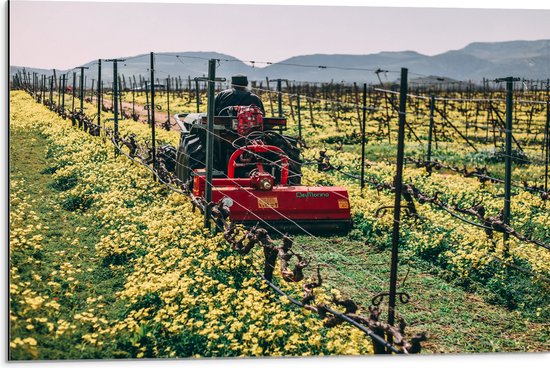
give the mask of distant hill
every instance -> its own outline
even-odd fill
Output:
[[[263,67],[251,67],[233,56],[212,52],[184,52],[159,54],[155,55],[156,77],[161,81],[169,76],[179,76],[184,79],[207,75],[207,59],[215,58],[223,60],[217,69],[217,76],[229,78],[234,74],[242,73],[248,75],[250,80],[260,80],[281,78],[298,81],[321,82],[378,82],[380,78],[385,83],[397,80],[399,76],[395,71],[399,71],[401,67],[406,67],[417,77],[439,77],[461,81],[479,82],[484,78],[492,78],[512,76],[528,79],[550,79],[550,39],[536,41],[517,41],[486,43],[478,42],[470,44],[459,50],[453,50],[433,56],[423,55],[413,51],[391,52],[363,55],[329,54],[318,54],[297,56]],[[126,78],[135,78],[138,83],[140,74],[143,78],[149,78],[149,53],[128,58],[125,62],[119,63],[119,71]],[[102,62],[102,78],[107,84],[112,82],[112,62]],[[90,67],[86,72],[87,80],[97,79],[97,61],[92,61],[84,65]],[[51,75],[51,70],[35,69],[26,67],[27,72]],[[24,67],[10,66],[11,75]],[[373,73],[378,69],[391,71],[388,73]],[[73,71],[68,71],[70,79]],[[56,71],[63,74],[67,71]]]

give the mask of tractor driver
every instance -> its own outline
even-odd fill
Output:
[[[230,115],[228,107],[235,106],[244,106],[255,105],[261,109],[262,113],[265,113],[264,107],[261,99],[247,88],[248,84],[247,76],[240,74],[232,76],[231,83],[232,88],[227,89],[219,93],[215,98],[215,116],[228,116]]]

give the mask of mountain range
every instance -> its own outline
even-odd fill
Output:
[[[251,65],[232,56],[213,52],[175,52],[155,54],[155,75],[161,82],[169,76],[179,76],[183,79],[205,76],[208,70],[208,59],[220,59],[216,71],[217,77],[229,77],[235,74],[246,74],[250,80],[285,79],[293,81],[366,83],[389,82],[398,80],[400,68],[405,67],[409,69],[410,78],[424,78],[430,76],[437,76],[462,81],[480,82],[484,78],[491,79],[510,76],[538,80],[550,78],[550,40],[531,41],[479,42],[472,43],[461,49],[448,51],[437,55],[429,56],[413,51],[385,52],[363,55],[333,54],[317,54],[297,56],[276,63]],[[127,78],[135,78],[139,82],[139,76],[149,78],[150,54],[143,54],[127,58],[118,64],[118,71]],[[89,84],[92,78],[97,80],[97,59],[81,66],[90,67],[84,73]],[[107,83],[112,82],[112,63],[102,61],[102,79]],[[52,70],[25,67],[26,72],[52,75]],[[80,71],[76,70],[56,70],[57,75],[68,72],[71,80],[73,71],[77,71],[77,79]],[[24,66],[10,66],[10,74],[13,75]],[[383,71],[376,75],[375,70]]]

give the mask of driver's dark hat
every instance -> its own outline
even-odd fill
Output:
[[[234,86],[241,86],[245,87],[248,86],[248,80],[246,75],[241,74],[237,74],[237,75],[232,76],[231,80],[231,84]]]

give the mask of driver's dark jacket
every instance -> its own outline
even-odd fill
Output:
[[[229,116],[227,107],[232,106],[248,106],[252,104],[258,106],[265,115],[265,110],[262,102],[260,98],[256,95],[248,91],[233,88],[222,91],[215,98],[215,116]]]

